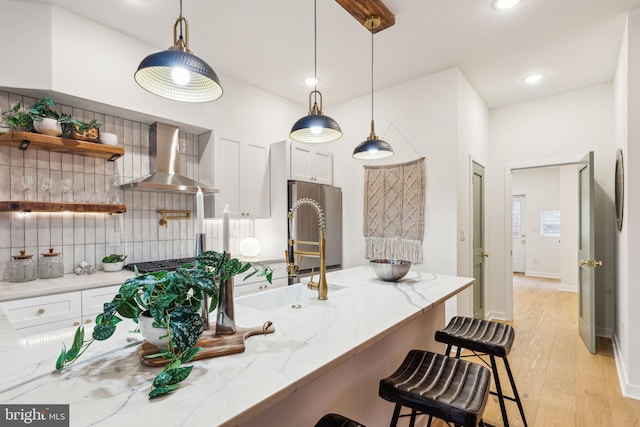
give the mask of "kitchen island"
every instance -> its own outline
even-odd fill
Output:
[[[474,279],[413,272],[395,284],[377,279],[369,267],[356,267],[327,274],[330,287],[328,301],[321,301],[311,298],[280,306],[261,309],[243,303],[243,298],[236,299],[236,324],[250,328],[271,320],[276,328],[273,334],[255,336],[247,339],[244,353],[195,362],[192,374],[173,394],[151,401],[147,397],[151,383],[158,370],[140,364],[137,353],[141,337],[127,332],[134,324],[121,324],[114,337],[106,341],[94,343],[78,362],[61,372],[54,372],[54,362],[62,347],[59,340],[26,346],[16,343],[7,329],[0,326],[0,355],[4,362],[1,367],[0,404],[70,404],[70,426],[119,426],[151,423],[164,426],[312,426],[325,413],[335,411],[356,419],[368,426],[388,425],[393,405],[377,397],[378,380],[393,371],[411,348],[443,349],[433,343],[433,332],[444,325],[444,301],[472,284]]]

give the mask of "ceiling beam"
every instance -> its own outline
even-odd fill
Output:
[[[371,17],[379,17],[381,20],[381,25],[374,29],[374,33],[379,32],[395,24],[395,16],[384,4],[381,0],[335,0],[339,4],[361,24],[366,28],[365,23],[366,20]]]

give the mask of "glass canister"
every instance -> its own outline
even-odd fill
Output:
[[[36,263],[33,259],[33,255],[27,254],[25,250],[20,250],[20,255],[13,255],[13,259],[10,263],[10,271],[9,280],[12,282],[22,282],[35,280],[37,277],[37,270]]]
[[[49,248],[49,252],[40,254],[43,256],[39,259],[38,266],[38,275],[40,279],[56,278],[64,276],[64,264],[63,259],[58,252],[54,252],[54,248]]]

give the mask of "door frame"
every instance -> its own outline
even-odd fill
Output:
[[[559,166],[579,164],[584,154],[580,154],[574,156],[544,160],[535,160],[531,161],[506,164],[504,170],[504,192],[503,196],[504,230],[504,265],[505,301],[505,320],[509,321],[513,320],[513,291],[512,244],[511,221],[512,173],[516,170],[555,166]]]

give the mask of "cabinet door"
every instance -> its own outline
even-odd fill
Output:
[[[237,218],[262,218],[269,217],[270,211],[270,192],[268,154],[268,147],[244,141],[238,138],[230,138],[222,136],[216,136],[214,154],[214,182],[220,193],[215,195],[215,217],[222,217],[225,205],[229,204],[231,216]]]
[[[313,151],[309,146],[296,143],[291,143],[291,159],[290,163],[291,173],[291,179],[296,180],[300,180],[309,182],[313,182],[312,169],[311,171]]]
[[[46,325],[62,321],[64,325],[71,326],[78,326],[81,316],[81,292],[73,292],[9,301],[2,303],[2,307],[14,329],[17,330],[28,328],[34,333],[52,329]]]
[[[242,154],[242,167],[240,179],[240,188],[242,204],[242,209],[241,216],[245,217],[262,218],[269,217],[270,211],[270,186],[268,162],[268,148],[256,144],[248,143],[243,146]]]
[[[323,184],[332,185],[332,156],[330,152],[317,149],[309,145],[291,142],[290,169],[290,173],[291,179]]]
[[[313,182],[321,184],[331,185],[333,184],[332,175],[332,154],[329,152],[317,150],[314,150],[312,158],[313,174],[314,178]]]
[[[240,141],[220,136],[216,136],[214,140],[214,177],[215,185],[220,191],[214,196],[215,204],[215,216],[221,218],[225,207],[228,203],[230,207],[231,216],[239,217],[241,213],[240,184],[241,148],[242,143]]]

